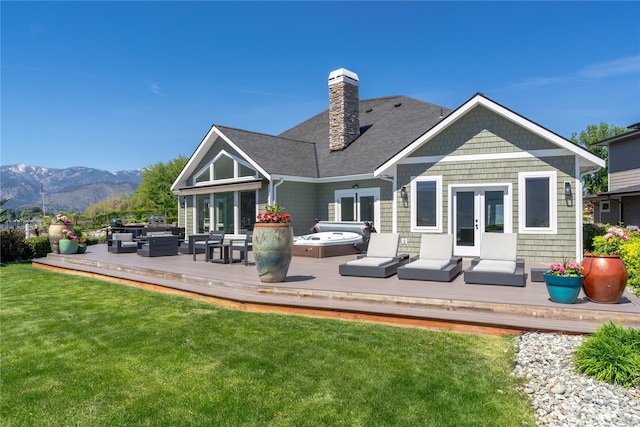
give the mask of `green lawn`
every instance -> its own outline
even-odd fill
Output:
[[[202,425],[207,426],[518,426],[535,424],[527,397],[518,390],[518,380],[511,376],[515,346],[513,337],[481,336],[272,314],[254,314],[221,308],[198,300],[157,293],[107,282],[35,269],[28,264],[0,266],[0,345],[1,367],[0,426]]]

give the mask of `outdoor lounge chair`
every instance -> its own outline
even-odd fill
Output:
[[[398,268],[407,257],[397,255],[399,243],[399,233],[372,233],[370,239],[366,254],[359,255],[358,259],[339,265],[339,275],[351,276],[370,277],[386,278],[396,273]]]
[[[108,242],[108,252],[117,254],[122,253],[135,253],[138,248],[138,244],[133,237],[133,233],[111,233],[111,238]]]
[[[447,282],[450,281],[462,271],[462,257],[457,256],[453,256],[453,235],[441,235],[423,234],[421,238],[420,256],[414,258],[407,264],[398,268],[397,273],[399,279],[403,279]]]
[[[525,278],[524,265],[525,263],[523,259],[517,259],[517,234],[507,233],[483,233],[480,248],[480,257],[472,259],[472,265],[464,273],[464,283],[477,284],[502,285],[524,287],[526,283]]]
[[[225,232],[221,231],[213,230],[215,231],[210,231],[209,235],[202,239],[196,239],[193,244],[194,248],[193,257],[193,261],[196,261],[196,253],[205,253],[205,261],[209,260],[210,255],[208,251],[218,247],[222,251]],[[205,250],[200,251],[199,248],[203,248]],[[222,253],[221,256],[222,259]]]

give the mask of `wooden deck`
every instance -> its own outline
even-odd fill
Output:
[[[578,302],[570,305],[554,303],[549,300],[544,283],[527,281],[525,288],[465,284],[462,275],[448,283],[401,280],[394,276],[384,279],[345,277],[338,275],[338,265],[356,257],[352,256],[326,258],[294,257],[285,282],[270,284],[260,283],[254,265],[207,263],[202,260],[202,255],[194,262],[191,254],[152,258],[142,257],[135,254],[108,254],[106,244],[89,246],[86,255],[50,255],[32,262],[35,267],[102,278],[116,282],[148,288],[163,292],[179,293],[225,306],[249,311],[278,312],[421,327],[498,334],[538,331],[570,333],[591,333],[604,322],[613,321],[627,327],[640,328],[640,299],[627,291],[618,304],[600,304],[589,302],[581,292]],[[526,263],[527,274],[531,267],[546,267],[542,264]],[[468,268],[469,260],[465,260],[463,267]]]

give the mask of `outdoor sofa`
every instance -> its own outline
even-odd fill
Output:
[[[441,235],[423,234],[421,237],[421,244],[419,256],[412,258],[408,264],[399,267],[397,271],[397,275],[399,279],[449,282],[462,271],[462,257],[457,256],[453,256],[453,235]]]
[[[358,256],[356,260],[350,261],[339,266],[339,274],[345,276],[373,277],[378,278],[386,278],[396,273],[399,266],[408,261],[408,255],[404,255],[398,256],[399,238],[399,233],[372,233],[370,237],[368,248],[366,253]]]
[[[524,259],[517,259],[517,234],[513,233],[483,233],[480,248],[480,256],[473,259],[470,267],[464,273],[464,282],[470,284],[479,284],[513,286],[522,287],[526,286],[525,265]]]
[[[170,256],[177,255],[178,253],[179,237],[174,235],[167,235],[149,236],[146,242],[142,243],[137,250],[138,255],[147,257]]]

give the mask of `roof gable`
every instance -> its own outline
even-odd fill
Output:
[[[499,115],[547,141],[557,147],[568,151],[579,157],[583,167],[604,167],[605,163],[603,159],[583,148],[510,110],[478,93],[435,125],[414,141],[391,157],[375,170],[374,175],[378,176],[386,173],[400,161],[414,152],[460,120],[476,107],[481,106]]]

